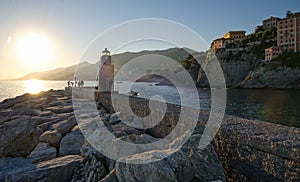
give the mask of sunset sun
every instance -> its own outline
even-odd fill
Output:
[[[31,65],[40,65],[49,62],[53,55],[53,48],[50,41],[44,36],[39,34],[30,34],[23,37],[18,41],[17,48],[17,52],[18,56],[21,61]]]

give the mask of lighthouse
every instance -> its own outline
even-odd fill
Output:
[[[102,54],[100,58],[99,72],[98,77],[98,90],[101,92],[113,92],[114,88],[113,79],[114,81],[114,66],[111,57],[110,52],[106,47],[102,52]]]

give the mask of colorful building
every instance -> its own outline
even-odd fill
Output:
[[[271,16],[271,17],[262,21],[262,25],[263,29],[267,30],[270,29],[275,28],[277,27],[277,23],[280,19],[281,18]]]
[[[226,33],[223,37],[223,38],[228,39],[232,39],[235,43],[239,43],[245,36],[246,31],[240,30],[238,31],[230,31]]]
[[[265,61],[270,61],[282,54],[282,49],[279,47],[272,46],[272,47],[265,49]]]
[[[288,14],[286,18],[278,20],[277,25],[277,46],[281,48],[284,52],[300,52],[300,12],[296,13],[292,13]]]
[[[217,52],[219,50],[224,49],[229,47],[233,44],[233,40],[229,38],[225,39],[227,38],[220,38],[213,40],[213,41],[211,45],[211,49],[215,52]]]

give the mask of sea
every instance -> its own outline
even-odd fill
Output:
[[[239,117],[267,122],[275,123],[292,127],[300,127],[300,90],[282,90],[260,89],[228,89],[227,91],[226,114]],[[155,83],[138,82],[133,84],[128,82],[117,82],[115,85],[115,90],[123,94],[128,94],[129,89],[139,92],[139,97],[169,102],[169,103],[186,105],[191,107],[198,108],[202,110],[210,110],[211,104],[211,96],[210,89],[199,89],[195,90],[190,88],[177,88],[169,86],[159,85]],[[12,98],[27,93],[37,93],[40,91],[63,89],[67,86],[67,81],[50,81],[29,80],[25,81],[0,81],[0,102],[8,98]],[[95,87],[97,82],[91,81],[85,81],[84,86]],[[184,104],[182,101],[180,94],[184,94]],[[194,97],[198,92],[198,101]]]

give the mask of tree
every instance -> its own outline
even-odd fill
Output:
[[[288,17],[293,13],[289,10],[287,10],[286,13],[286,17]]]

